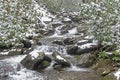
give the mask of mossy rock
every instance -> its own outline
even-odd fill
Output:
[[[97,72],[98,73],[102,76],[105,76],[114,71],[115,71],[113,64],[110,59],[103,59],[98,61],[97,61],[95,65],[93,65],[93,67]]]
[[[91,53],[85,53],[87,54],[83,54],[79,56],[77,56],[77,66],[82,67],[87,67],[85,68],[92,66],[95,58],[94,57]]]
[[[13,50],[9,51],[8,56],[11,56],[23,54],[23,50],[21,49],[19,50],[15,50],[11,51]]]
[[[116,77],[114,75],[110,74],[105,76],[101,79],[104,80],[116,80]]]
[[[38,67],[37,71],[41,72],[42,71],[49,66],[50,66],[50,62],[46,60],[44,61],[42,61]]]
[[[45,68],[49,66],[50,64],[50,62],[45,60],[45,62],[44,60],[41,64],[43,68]]]
[[[111,60],[109,59],[103,59],[96,61],[97,62],[93,65],[93,69],[102,68],[108,66],[110,63],[111,65]]]

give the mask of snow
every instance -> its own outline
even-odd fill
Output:
[[[1,55],[6,55],[10,52],[0,52]]]
[[[120,69],[115,73],[114,74],[117,78],[117,80],[120,80]]]
[[[105,52],[106,54],[111,55],[113,53],[111,52]]]
[[[97,45],[97,43],[89,43],[79,46],[81,49],[89,48],[93,46],[93,45]]]
[[[95,37],[93,36],[86,36],[85,39],[93,39]]]
[[[78,41],[78,43],[82,43],[87,41],[89,40],[82,40]]]
[[[32,57],[32,59],[34,59],[38,57],[39,55],[39,50],[35,50],[29,53]]]
[[[51,22],[52,20],[52,18],[46,17],[42,17],[41,20],[43,22]]]
[[[64,18],[65,23],[66,22],[70,22],[72,20],[69,18]]]
[[[68,31],[70,35],[71,34],[76,34],[77,32],[77,28],[74,28]]]
[[[56,58],[60,60],[67,61],[59,55],[56,55]]]

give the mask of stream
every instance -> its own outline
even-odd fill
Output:
[[[42,24],[45,26],[43,27],[38,28],[43,31],[50,31],[50,33],[46,33],[47,35],[40,39],[39,38],[39,43],[40,41],[42,45],[36,45],[34,46],[34,50],[38,50],[38,51],[46,53],[44,54],[50,56],[51,56],[54,51],[55,51],[59,52],[61,56],[62,56],[66,59],[70,61],[71,67],[67,68],[66,68],[62,71],[60,71],[60,72],[53,69],[52,66],[54,63],[54,61],[50,63],[52,64],[44,70],[44,72],[39,73],[39,72],[27,69],[20,63],[26,56],[27,55],[21,55],[13,56],[3,59],[0,60],[0,80],[101,80],[101,78],[94,70],[87,68],[81,68],[76,66],[76,61],[75,56],[67,54],[66,47],[67,49],[68,45],[60,45],[60,43],[56,44],[53,43],[56,41],[62,41],[68,38],[71,38],[75,40],[75,42],[77,41],[81,41],[90,40],[90,37],[85,35],[84,32],[80,31],[79,33],[78,29],[80,28],[81,30],[82,26],[77,23],[72,22],[68,17],[63,18],[63,22],[62,23],[61,18],[56,17],[56,15],[51,15],[46,9],[42,8],[34,1],[34,2],[36,5],[35,9],[39,12],[43,14],[43,16],[38,18],[40,19],[40,24]],[[68,28],[65,27],[65,25],[68,26],[70,25],[70,27]],[[77,43],[75,43],[71,45],[77,45]],[[67,31],[62,31],[65,29],[67,29]],[[86,47],[88,46],[84,46],[82,47]],[[55,27],[53,26],[54,24],[55,26]],[[9,71],[8,69],[9,67]],[[77,27],[74,27],[75,26]]]

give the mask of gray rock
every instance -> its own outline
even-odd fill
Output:
[[[39,28],[44,28],[46,26],[40,22],[41,23],[38,23]]]
[[[31,53],[36,54],[35,56],[38,54],[40,54],[38,56],[34,58],[34,56],[32,56],[32,54],[28,54],[21,62],[23,65],[24,66],[29,69],[35,70],[39,71],[42,70],[50,65],[51,60],[52,59],[44,55],[46,54],[42,52],[37,52],[39,53],[35,52],[37,53],[33,52]]]
[[[38,40],[37,45],[41,46],[43,44],[39,41]]]
[[[85,44],[89,42],[88,40],[81,40],[77,42],[77,45],[81,45]]]
[[[85,67],[83,68],[87,67],[85,68],[92,66],[92,65],[94,61],[94,57],[91,53],[88,53],[80,55],[78,59],[77,60],[77,66],[81,67]]]
[[[72,22],[70,18],[66,17],[64,18],[63,18],[62,22],[65,23],[71,23]]]
[[[60,34],[61,32],[61,35],[68,33],[68,30],[61,30]]]
[[[64,43],[60,40],[56,40],[51,43],[59,45],[64,45]]]
[[[64,44],[69,45],[76,43],[75,42],[75,40],[71,38],[67,38],[63,40]]]
[[[98,46],[96,45],[92,45],[94,46],[82,48],[77,46],[68,47],[67,50],[68,55],[69,54],[80,55],[86,53],[90,53],[97,50],[98,48]]]
[[[55,28],[62,25],[62,22],[58,21],[57,22],[53,22],[51,25]]]
[[[67,53],[70,54],[76,54],[77,49],[78,51],[78,46],[71,46],[67,47]]]
[[[67,60],[60,55],[59,54],[58,52],[53,52],[53,54],[52,54],[55,61],[55,64],[53,66],[54,69],[59,70],[63,68],[70,67],[71,65]]]
[[[53,20],[53,18],[49,17],[42,17],[41,19],[43,22],[47,24],[48,23],[52,22]]]
[[[49,36],[54,34],[55,30],[51,29],[47,30],[44,34],[44,35]]]
[[[30,48],[32,45],[30,41],[28,40],[21,40],[22,44],[23,42],[24,48]]]

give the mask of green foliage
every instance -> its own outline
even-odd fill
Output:
[[[14,45],[20,41],[20,40],[25,38],[25,33],[29,32],[28,31],[28,29],[30,26],[34,26],[36,24],[37,20],[36,16],[37,14],[35,8],[34,10],[34,6],[32,0],[0,0],[0,46],[4,46],[2,45],[6,46],[10,44]]]
[[[111,54],[113,54],[112,60],[116,62],[120,61],[120,52],[115,51]]]
[[[47,0],[41,0],[42,4],[43,2],[44,4],[51,13],[55,13],[61,11],[62,0]],[[60,1],[60,5],[59,2],[59,1]]]
[[[97,3],[92,2],[84,4],[80,4],[80,10],[79,17],[84,20],[83,21],[89,25],[91,25],[88,28],[88,34],[94,36],[94,39],[98,41],[100,45],[102,45],[104,47],[108,46],[106,45],[118,45],[115,48],[119,48],[120,44],[120,37],[119,39],[120,33],[120,26],[119,28],[120,20],[120,1],[118,0],[102,0]],[[118,52],[113,52],[113,55],[111,56],[105,53],[107,52],[103,51],[100,51],[102,52],[99,52],[98,56],[101,60],[102,57],[102,59],[109,58],[114,61],[120,61],[120,53]],[[112,47],[114,48],[113,46]]]
[[[118,46],[119,40],[119,34],[118,29],[115,29],[117,23],[119,23],[120,19],[119,21],[120,13],[120,1],[118,0],[119,1],[115,0],[104,0],[106,1],[101,1],[98,3],[90,2],[92,3],[86,4],[80,4],[80,12],[79,16],[86,21],[86,23],[90,25],[91,26],[87,28],[89,28],[88,33],[89,34],[93,35],[96,40],[98,40],[99,43],[103,45],[109,44],[113,45],[111,44],[117,44]]]
[[[98,56],[100,59],[104,59],[108,58],[108,54],[104,53],[106,52],[100,51],[102,52],[99,52]]]

